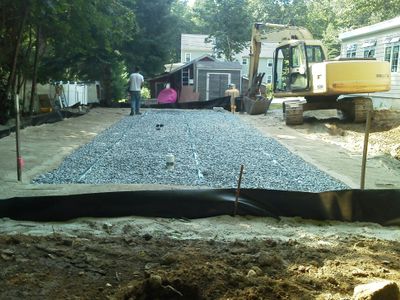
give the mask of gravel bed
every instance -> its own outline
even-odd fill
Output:
[[[89,143],[81,147],[65,159],[57,169],[37,177],[32,182],[40,184],[57,184],[74,183],[97,184],[165,184],[199,186],[218,188],[236,187],[241,163],[246,167],[241,187],[320,192],[321,191],[347,189],[348,187],[290,152],[275,140],[264,136],[255,129],[244,123],[236,116],[226,112],[198,110],[149,110],[140,116],[128,116],[101,133]],[[175,158],[175,165],[173,169],[166,168],[166,154],[173,154]]]

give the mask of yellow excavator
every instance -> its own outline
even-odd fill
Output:
[[[255,23],[252,29],[252,38],[249,69],[249,84],[248,97],[253,98],[261,82],[263,75],[258,73],[258,66],[262,41],[274,42],[279,43],[274,52],[273,77],[273,93],[276,98],[292,98],[301,97],[305,99],[287,100],[283,102],[283,109],[286,125],[292,125],[303,124],[303,111],[325,109],[337,109],[342,111],[344,115],[350,118],[355,122],[362,122],[366,120],[367,111],[372,109],[372,100],[364,96],[342,96],[377,92],[390,91],[391,77],[389,62],[383,61],[378,61],[374,59],[346,58],[340,58],[333,60],[328,60],[325,48],[320,41],[314,40],[312,34],[305,28],[275,24],[267,24]]]

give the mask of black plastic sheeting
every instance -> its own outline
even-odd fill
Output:
[[[22,118],[21,123],[21,129],[30,126],[36,126],[48,123],[53,123],[61,121],[65,118],[76,117],[80,116],[85,114],[85,112],[75,112],[60,110],[56,110],[49,113],[40,114],[35,116],[30,117]],[[6,129],[0,131],[0,138],[7,136],[13,132],[15,132],[16,126],[13,126]]]
[[[177,218],[200,218],[221,215],[233,215],[236,191],[232,189],[211,189],[207,190],[182,190],[118,192],[57,196],[23,197],[0,200],[0,217],[6,217],[17,220],[46,221],[64,221],[82,217],[111,217],[134,216]],[[277,218],[282,217],[301,217],[306,219],[371,222],[387,225],[400,225],[400,190],[351,190],[317,193],[293,192],[257,189],[242,189],[240,193],[237,215],[265,216]]]
[[[148,107],[152,108],[156,108],[181,109],[213,109],[213,107],[222,107],[228,109],[230,109],[230,96],[226,96],[226,97],[217,98],[212,100],[207,101],[203,101],[181,102],[171,103],[161,104],[157,104],[149,105]]]

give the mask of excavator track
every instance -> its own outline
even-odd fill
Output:
[[[283,104],[283,111],[286,125],[299,125],[303,124],[303,104],[301,101],[297,100],[295,101],[285,101]]]
[[[345,97],[337,101],[334,99],[324,99],[322,98],[317,100],[315,99],[306,102],[299,100],[291,100],[283,102],[283,112],[286,125],[299,125],[303,124],[303,112],[306,111],[324,109],[336,109],[341,110],[346,119],[355,123],[362,123],[366,121],[368,112],[373,110],[372,100],[367,97]]]
[[[368,111],[373,111],[373,104],[371,98],[365,97],[347,97],[339,100],[340,109],[343,113],[346,118],[351,120],[355,123],[362,123],[366,121]]]

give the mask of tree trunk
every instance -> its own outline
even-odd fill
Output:
[[[22,113],[26,112],[25,111],[26,103],[26,88],[27,80],[28,79],[24,78],[23,83],[23,87],[22,100],[23,98],[22,105]]]
[[[2,99],[0,99],[0,111],[7,112],[9,108],[7,104],[11,92],[14,92],[16,73],[18,58],[22,42],[23,34],[25,25],[28,15],[29,9],[30,9],[29,5],[25,5],[22,18],[18,32],[17,38],[15,41],[15,48],[13,56],[12,65],[10,73],[5,90],[5,92]]]
[[[112,81],[111,68],[110,64],[104,64],[103,70],[103,75],[102,82],[104,93],[103,92],[104,97],[104,101],[105,105],[109,107],[112,106],[112,84],[111,86]]]
[[[38,25],[36,34],[35,51],[34,62],[33,66],[32,79],[32,84],[30,100],[29,112],[32,116],[34,109],[37,80],[37,74],[38,64],[40,45],[40,41],[41,29]]]

